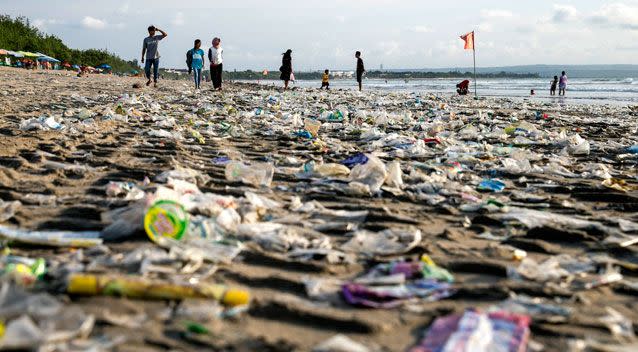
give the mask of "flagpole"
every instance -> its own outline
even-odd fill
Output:
[[[475,32],[473,32],[473,58],[474,66],[475,92],[475,98],[479,97],[478,96],[477,93],[477,83],[476,64],[476,39]]]

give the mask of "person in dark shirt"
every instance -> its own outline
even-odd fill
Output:
[[[293,50],[289,49],[283,54],[282,60],[282,64],[280,68],[281,76],[280,74],[280,79],[284,81],[284,90],[288,89],[289,82],[291,79],[291,75],[293,70],[292,67],[292,56],[291,58],[292,51]]]
[[[363,60],[361,58],[361,53],[362,52],[358,51],[354,54],[357,59],[356,78],[358,83],[359,89],[359,91],[362,91],[362,80],[363,74],[365,71]]]
[[[470,82],[469,80],[465,80],[456,85],[458,95],[467,95],[469,92],[469,88]]]
[[[555,96],[556,95],[556,91],[559,79],[558,80],[558,76],[554,76],[554,80],[550,82],[550,94],[551,96]]]

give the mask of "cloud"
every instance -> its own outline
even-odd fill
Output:
[[[381,52],[379,53],[383,56],[392,56],[396,53],[397,55],[401,46],[399,42],[393,41],[383,41],[379,43],[378,43],[376,52]]]
[[[494,31],[493,25],[490,23],[480,23],[477,28],[478,32],[482,32],[489,33]]]
[[[47,28],[48,26],[53,25],[60,25],[65,24],[65,22],[60,20],[54,19],[34,19],[32,23],[34,27],[39,28],[37,29],[43,30]]]
[[[412,31],[418,33],[429,33],[433,32],[433,29],[431,27],[422,25],[418,25],[411,28]]]
[[[175,26],[182,26],[185,24],[185,20],[183,12],[177,12],[174,19],[170,22]]]
[[[85,16],[81,22],[81,25],[85,28],[89,29],[100,30],[106,28],[107,22],[104,20],[99,19],[89,16]]]
[[[505,10],[496,9],[493,9],[489,10],[482,10],[480,15],[484,18],[499,19],[508,19],[514,17],[514,15],[511,11]]]
[[[560,23],[570,21],[575,19],[579,17],[580,13],[575,7],[568,5],[560,5],[556,4],[554,7],[554,13],[551,19],[553,23]]]
[[[127,2],[123,4],[118,10],[119,13],[126,14],[129,12],[130,8],[130,4],[131,3]]]
[[[591,16],[587,17],[589,22],[597,25],[611,27],[617,27],[623,29],[638,30],[638,7],[627,5],[623,3],[613,3],[611,4],[607,4],[601,7],[601,9]]]

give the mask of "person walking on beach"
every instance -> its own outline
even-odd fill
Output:
[[[189,75],[192,70],[194,74],[195,88],[196,90],[200,89],[202,76],[202,70],[204,66],[204,58],[205,54],[201,47],[201,40],[197,39],[194,43],[194,48],[189,50],[187,54],[187,63],[189,70]]]
[[[291,58],[292,50],[288,49],[285,53],[281,54],[283,55],[282,60],[282,64],[280,68],[281,76],[280,74],[280,79],[284,81],[284,89],[285,91],[288,87],[290,79],[291,81],[291,76],[293,71],[292,66],[292,56]]]
[[[159,74],[159,60],[160,56],[158,48],[159,41],[160,41],[167,37],[167,33],[162,30],[152,25],[148,27],[149,36],[144,39],[143,44],[141,63],[145,63],[145,75],[148,80],[146,84],[148,87],[151,83],[151,66],[153,66],[153,74],[154,86],[157,87]],[[156,35],[156,31],[160,31],[161,35]]]
[[[326,90],[329,90],[329,71],[330,70],[326,69],[323,74],[322,77],[322,84],[320,89],[326,88]]]
[[[359,89],[359,91],[362,91],[362,80],[365,69],[363,61],[361,58],[361,53],[362,52],[358,51],[354,54],[357,59],[356,75],[356,79],[358,83]]]
[[[562,73],[559,82],[559,95],[565,96],[566,89],[568,80],[565,71],[562,71]]]
[[[555,96],[556,95],[556,91],[558,83],[558,76],[554,76],[553,82],[552,80],[550,83],[550,94],[551,96]]]
[[[211,80],[213,84],[213,88],[216,90],[222,90],[222,84],[223,62],[223,49],[221,46],[221,38],[215,37],[212,42],[212,47],[208,50],[208,55],[210,63],[210,70]]]

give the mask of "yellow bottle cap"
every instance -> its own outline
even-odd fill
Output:
[[[244,305],[248,304],[250,300],[250,296],[249,292],[242,290],[233,289],[229,289],[225,294],[222,300],[222,304],[230,306],[237,306]]]

